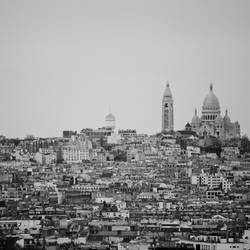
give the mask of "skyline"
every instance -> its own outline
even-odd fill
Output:
[[[63,130],[80,130],[87,127],[96,128],[103,126],[105,117],[110,111],[116,116],[117,128],[124,129],[128,128],[135,129],[140,133],[152,134],[161,131],[161,108],[162,98],[167,80],[169,81],[174,101],[174,118],[175,130],[183,129],[193,116],[195,108],[201,113],[202,103],[209,90],[209,83],[213,82],[214,92],[219,99],[223,116],[227,108],[232,121],[240,122],[242,134],[250,135],[250,120],[246,111],[250,104],[249,92],[250,66],[250,2],[229,0],[200,2],[196,0],[184,2],[178,1],[107,1],[103,2],[95,1],[56,1],[10,1],[0,0],[0,90],[2,94],[0,104],[0,133],[8,137],[25,137],[28,133],[39,137],[60,136]]]
[[[110,113],[115,116],[116,122],[117,125],[117,121],[116,114],[112,113],[110,107],[109,108],[109,112],[108,112],[104,115],[102,124],[99,124],[101,125],[94,127],[90,127],[94,129],[95,129],[99,128],[103,126],[105,126],[106,120],[105,122],[106,115],[110,114]],[[116,125],[116,129],[136,129],[140,134],[140,130],[137,128],[129,127],[125,128],[117,128],[117,126]],[[191,123],[191,120],[190,120],[186,122],[182,128],[179,128],[173,130],[175,131],[180,130],[184,128],[186,124],[187,123]],[[198,114],[198,116],[201,116],[202,104],[200,110],[197,108],[196,107]],[[154,134],[159,132],[163,130],[160,129],[152,133],[151,134]],[[222,118],[225,114],[223,113],[223,109],[223,107],[221,112]],[[167,80],[165,85],[170,85],[169,81]],[[35,137],[42,137],[46,138],[46,136],[37,136],[34,134]],[[82,127],[81,129],[77,130],[78,132],[82,129],[88,127]],[[210,83],[209,88],[212,83],[213,85],[213,82],[211,80]],[[71,128],[73,129],[68,129],[74,131],[77,129]],[[26,134],[23,138],[26,136],[32,134]],[[224,112],[228,111],[228,109],[225,109]],[[145,134],[150,134],[150,133],[145,132]],[[59,133],[62,133],[62,131],[59,131]],[[21,138],[23,137],[15,137],[17,138]],[[230,118],[230,114],[229,112],[229,116]],[[162,117],[159,118],[162,119]],[[171,85],[170,88],[171,90]],[[174,96],[173,99],[174,101]],[[52,137],[54,136],[49,136]],[[67,130],[66,128],[65,130]],[[242,135],[244,135],[243,133]],[[15,138],[14,136],[13,138]],[[165,90],[164,91],[165,93]],[[205,100],[205,97],[204,98]],[[194,111],[195,113],[195,110]],[[119,121],[118,122],[119,124]]]

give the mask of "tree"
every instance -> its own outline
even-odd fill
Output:
[[[240,150],[241,154],[248,153],[250,153],[250,143],[249,138],[245,135],[241,138],[240,145]]]
[[[126,162],[127,160],[127,155],[126,151],[118,150],[113,152],[114,154],[114,161],[115,161],[122,162],[120,161]]]

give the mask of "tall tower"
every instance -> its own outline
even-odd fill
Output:
[[[162,131],[167,131],[165,132],[173,131],[174,129],[174,110],[172,93],[171,92],[169,82],[167,82],[163,97],[162,102]]]

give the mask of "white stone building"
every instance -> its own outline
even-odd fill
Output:
[[[223,118],[221,115],[221,111],[220,104],[218,99],[215,95],[213,91],[213,85],[211,82],[209,94],[205,97],[202,108],[202,114],[200,118],[195,109],[195,114],[193,118],[191,123],[192,129],[195,132],[200,136],[205,136],[207,135],[214,136],[223,140],[227,139],[236,138],[240,138],[240,124],[237,122],[231,122],[229,117],[227,109]]]

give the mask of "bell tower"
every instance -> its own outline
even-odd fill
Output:
[[[162,131],[167,131],[165,132],[173,131],[174,129],[174,108],[173,104],[174,104],[169,82],[167,82],[163,97],[162,102]]]

